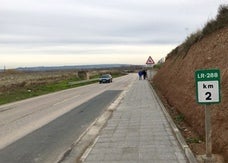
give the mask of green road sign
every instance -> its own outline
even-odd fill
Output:
[[[221,99],[220,92],[220,70],[218,69],[208,69],[204,70],[197,70],[195,73],[196,88],[197,102],[201,104],[205,104],[220,103]]]

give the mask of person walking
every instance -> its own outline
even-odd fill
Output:
[[[143,79],[142,78],[142,74],[143,76],[142,71],[139,71],[138,74],[139,76],[139,80]]]
[[[147,77],[147,73],[146,70],[143,70],[142,73],[144,81]]]

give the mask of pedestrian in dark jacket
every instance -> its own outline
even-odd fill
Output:
[[[147,73],[146,70],[143,70],[142,73],[144,81],[147,77]]]
[[[139,76],[139,80],[143,79],[142,78],[142,74],[143,76],[142,71],[139,71],[138,74]]]

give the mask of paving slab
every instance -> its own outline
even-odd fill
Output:
[[[147,80],[136,80],[124,97],[121,103],[113,113],[112,117],[108,121],[105,127],[104,127],[95,141],[90,151],[82,161],[84,163],[148,163],[187,163],[188,161],[183,150],[177,140],[174,133],[162,110],[155,97]]]

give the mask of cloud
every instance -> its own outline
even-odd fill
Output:
[[[24,53],[49,54],[59,53],[63,55],[67,53],[81,54],[80,51],[67,49],[61,50],[61,46],[69,47],[73,46],[77,47],[83,46],[85,50],[82,54],[90,53],[91,46],[106,47],[115,47],[124,45],[127,47],[132,45],[144,47],[148,45],[165,46],[180,44],[186,37],[186,36],[200,28],[210,19],[215,17],[219,5],[226,2],[226,0],[200,0],[196,1],[188,0],[161,0],[157,1],[149,0],[75,0],[9,0],[0,0],[0,51],[10,54]],[[115,55],[111,52],[116,50],[108,48],[107,55]],[[124,55],[123,52],[118,51],[116,53]],[[46,47],[50,48],[47,51]]]
[[[150,54],[156,62],[163,57],[168,53],[170,49],[174,48],[174,45],[153,45],[155,46],[147,45],[138,46],[128,45],[108,45],[104,46],[90,45],[83,45],[79,46],[71,45],[66,46],[53,46],[39,47],[35,48],[34,46],[25,49],[22,47],[14,47],[9,54],[9,49],[6,47],[2,48],[2,52],[0,55],[1,58],[0,63],[0,67],[6,65],[7,68],[16,67],[22,67],[45,66],[49,65],[53,66],[64,65],[73,65],[96,64],[106,64],[108,63],[113,64],[117,63],[124,64],[145,64],[146,60]]]

